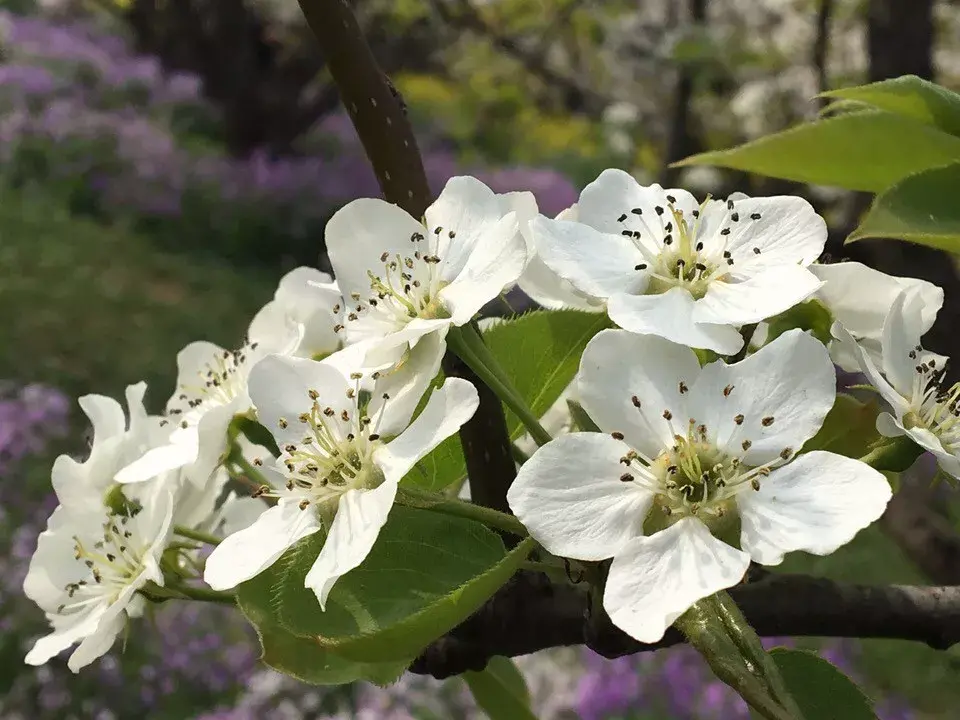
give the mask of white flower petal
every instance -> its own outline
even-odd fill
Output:
[[[617,235],[600,232],[582,223],[551,219],[541,216],[531,221],[530,228],[539,256],[548,267],[560,277],[568,281],[581,292],[596,298],[606,298],[618,293],[640,293],[647,287],[648,275],[635,267],[648,261],[629,239]]]
[[[178,371],[177,386],[195,387],[199,384],[202,387],[207,378],[210,363],[216,358],[222,357],[225,350],[218,345],[205,341],[196,341],[188,344],[177,355],[177,363]],[[179,390],[174,394],[174,398],[179,394]]]
[[[705,366],[687,398],[690,416],[707,425],[708,435],[720,449],[732,455],[742,457],[747,465],[759,465],[776,460],[785,447],[797,453],[804,443],[819,430],[836,397],[835,371],[825,347],[809,335],[796,329],[785,333],[753,355],[733,365],[716,362]],[[748,449],[744,450],[743,441],[749,441]],[[734,419],[741,415],[740,425]]]
[[[510,508],[538,542],[554,555],[592,561],[613,557],[629,540],[643,534],[643,524],[653,500],[653,493],[636,482],[624,482],[619,479],[626,469],[620,460],[630,449],[625,443],[600,433],[572,433],[558,438],[541,447],[521,468],[507,495]]]
[[[827,228],[824,220],[805,199],[794,196],[774,196],[741,199],[735,203],[734,211],[738,214],[738,221],[729,220],[722,225],[731,229],[726,238],[726,247],[735,261],[731,272],[738,276],[754,275],[774,267],[793,265],[808,266],[823,252],[827,237]],[[759,213],[760,219],[751,218]]]
[[[72,617],[68,623],[58,618],[51,633],[37,640],[32,648],[25,657],[25,662],[30,665],[37,666],[44,664],[85,637],[95,632],[106,610],[104,606],[97,605],[81,615]]]
[[[116,473],[113,479],[120,484],[130,484],[148,481],[163,473],[188,466],[196,460],[199,450],[199,439],[195,428],[190,428],[191,433],[184,433],[178,436],[179,442],[166,444],[149,450],[142,456]]]
[[[109,438],[123,434],[126,429],[126,420],[123,409],[117,401],[109,397],[90,393],[79,398],[78,403],[89,419],[93,428],[93,444],[95,445]]]
[[[94,631],[83,638],[76,650],[72,653],[67,663],[68,667],[73,673],[77,673],[108,652],[126,625],[127,615],[120,607],[112,606],[103,616]]]
[[[770,476],[762,480],[759,491],[746,491],[736,496],[742,523],[741,546],[757,562],[769,565],[780,564],[785,553],[801,550],[818,555],[830,554],[851,540],[858,532],[878,519],[884,511],[892,495],[888,481],[881,473],[858,461],[828,452],[815,451],[804,454],[784,467],[775,469]]]
[[[761,321],[785,311],[813,295],[821,286],[822,282],[813,274],[799,265],[784,265],[771,268],[740,282],[729,282],[717,281],[711,282],[705,296],[695,303],[693,318],[699,323],[717,323],[737,326]]]
[[[869,355],[839,322],[834,322],[831,328],[831,334],[843,347],[845,353],[857,360],[860,369],[866,376],[870,384],[874,386],[884,399],[891,404],[897,413],[901,414],[907,410],[909,404],[905,397],[886,380]]]
[[[315,592],[322,611],[325,607],[328,595],[337,580],[351,570],[359,566],[372,549],[381,529],[386,522],[397,492],[397,482],[388,480],[373,490],[349,490],[340,497],[336,515],[327,536],[320,554],[305,578],[304,586]]]
[[[381,470],[388,482],[399,482],[415,463],[435,448],[444,440],[458,430],[475,412],[479,402],[477,390],[470,382],[459,378],[448,378],[440,388],[432,393],[425,408],[409,427],[395,439],[374,452],[373,461]]]
[[[437,376],[446,347],[445,332],[434,332],[422,337],[415,347],[411,348],[397,367],[384,370],[376,384],[376,392],[371,400],[368,415],[378,418],[378,433],[385,436],[397,435],[409,424],[412,416],[428,387]],[[388,395],[390,399],[382,400],[383,393]]]
[[[695,309],[698,303],[685,288],[675,287],[662,294],[650,295],[633,295],[617,294],[608,299],[608,313],[611,319],[621,327],[634,333],[656,335],[689,347],[708,349],[726,355],[736,353],[743,346],[743,339],[736,329],[723,324],[714,324],[695,321]]]
[[[363,198],[350,202],[331,217],[325,228],[326,249],[338,283],[345,298],[356,292],[366,299],[371,293],[368,271],[382,267],[384,263],[380,259],[383,253],[407,255],[410,251],[412,234],[425,232],[423,226],[405,211],[397,206],[379,199]]]
[[[675,434],[685,435],[688,413],[680,382],[691,388],[700,372],[700,366],[694,351],[653,335],[640,336],[620,330],[603,330],[587,344],[581,359],[578,390],[582,406],[603,431],[623,433],[628,444],[652,458],[673,445]],[[634,395],[640,404],[639,409],[633,401]]]
[[[468,322],[485,304],[499,296],[506,287],[512,286],[523,271],[527,260],[527,247],[519,231],[516,213],[511,213],[487,227],[467,259],[462,269],[439,294],[440,299],[450,314],[454,324],[459,326]],[[447,275],[447,269],[444,264],[443,269]]]
[[[660,640],[668,627],[697,601],[740,582],[749,565],[750,556],[713,537],[705,525],[695,518],[688,517],[649,537],[636,538],[621,549],[614,558],[606,582],[603,604],[613,623],[627,634],[641,642],[652,643]]]
[[[885,320],[882,335],[882,369],[887,381],[905,397],[911,397],[918,361],[915,350],[920,344],[920,333],[921,317],[920,308],[921,298],[902,292],[895,299]],[[914,358],[909,356],[914,350]]]
[[[472,255],[478,251],[486,240],[492,226],[496,225],[505,214],[505,205],[492,190],[476,178],[469,176],[456,176],[449,179],[437,199],[425,212],[426,224],[430,231],[442,228],[436,235],[438,242],[436,254],[442,258],[443,275],[448,281],[462,273]],[[450,237],[451,230],[455,236]]]
[[[641,186],[633,176],[619,169],[606,169],[596,179],[586,186],[581,194],[578,204],[579,220],[602,232],[619,234],[627,221],[630,229],[635,229],[635,225],[630,223],[635,219],[643,221],[656,235],[655,240],[659,243],[666,232],[663,228],[665,222],[671,221],[672,217],[668,211],[662,216],[666,220],[660,220],[655,208],[666,209],[670,203],[668,196],[673,199],[673,206],[689,219],[700,204],[687,190],[671,188],[664,189],[659,185]],[[639,217],[632,213],[634,209],[642,211]],[[629,217],[622,222],[619,218],[625,213]],[[641,231],[645,225],[640,225]]]
[[[317,391],[319,402],[338,408],[346,400],[347,380],[334,365],[308,359],[270,355],[261,360],[251,371],[248,383],[249,393],[257,412],[259,422],[272,433],[281,445],[287,442],[299,443],[303,436],[303,426],[296,420],[300,413],[308,411],[314,403],[309,394],[311,390]],[[332,418],[328,424],[335,427],[338,423],[337,418]]]
[[[231,492],[223,503],[221,514],[224,534],[228,536],[250,527],[270,508],[263,499],[246,496],[239,496]]]
[[[251,525],[225,538],[213,551],[206,561],[204,580],[213,590],[228,590],[254,577],[274,563],[289,548],[302,539],[318,531],[321,526],[315,510],[310,506],[302,511],[295,500],[281,500],[278,504],[268,509]]]
[[[871,338],[879,340],[885,319],[899,292],[905,292],[909,295],[919,295],[921,299],[920,335],[925,334],[932,326],[943,303],[943,289],[924,280],[905,277],[891,276],[856,262],[843,262],[831,264],[813,264],[808,269],[825,283],[816,295],[829,309],[835,321],[840,322],[851,334],[860,339]]]

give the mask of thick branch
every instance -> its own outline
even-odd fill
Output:
[[[908,472],[901,476],[901,486],[891,501],[881,521],[885,531],[893,538],[904,552],[931,581],[943,584],[960,584],[960,535],[954,529],[949,520],[931,508],[936,499],[927,478],[912,477]]]
[[[398,205],[415,217],[421,217],[431,201],[431,195],[420,154],[401,97],[379,67],[346,0],[299,0],[309,26],[319,41],[329,69],[373,167],[386,200]],[[507,512],[506,491],[516,472],[510,451],[510,443],[502,406],[496,395],[488,388],[458,359],[448,354],[443,365],[446,373],[467,379],[478,388],[480,404],[472,419],[461,428],[460,435],[475,502]]]
[[[813,49],[813,64],[817,72],[819,93],[823,93],[829,89],[829,79],[827,73],[827,60],[829,45],[830,23],[833,10],[833,0],[820,0],[817,16],[817,33]],[[820,98],[820,106],[825,107],[829,100],[825,98]]]
[[[770,574],[762,581],[738,586],[730,592],[760,636],[805,636],[903,639],[922,642],[936,649],[946,649],[960,641],[960,587],[870,586],[849,585],[807,576]],[[482,669],[493,655],[517,656],[552,647],[584,644],[605,657],[615,657],[658,649],[682,642],[680,634],[671,629],[659,644],[640,644],[611,625],[602,610],[592,613],[586,592],[577,586],[551,584],[543,575],[525,572],[517,575],[478,612],[450,634],[432,643],[409,669],[414,672],[443,678],[471,669]]]

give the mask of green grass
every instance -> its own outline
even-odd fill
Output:
[[[148,402],[158,410],[172,391],[176,373],[176,353],[189,342],[203,338],[230,347],[238,345],[254,312],[272,295],[277,278],[248,268],[238,270],[212,259],[203,260],[159,251],[149,240],[128,231],[73,217],[59,203],[38,194],[1,190],[0,199],[0,379],[50,383],[74,397],[93,392],[121,397],[125,385],[142,380],[149,382]]]

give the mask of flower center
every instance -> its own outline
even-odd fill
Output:
[[[688,516],[696,516],[714,530],[720,529],[727,521],[736,517],[735,495],[748,489],[759,490],[762,479],[769,475],[774,464],[792,457],[792,449],[786,447],[775,461],[759,466],[744,465],[741,457],[722,451],[708,439],[708,428],[690,418],[686,435],[674,435],[674,444],[652,459],[637,450],[631,450],[619,461],[629,469],[618,478],[624,482],[637,482],[641,487],[654,493],[654,504],[645,521],[645,530],[652,533]],[[741,446],[745,454],[751,445],[750,440],[744,440]],[[623,440],[623,433],[613,433],[614,438]],[[664,411],[664,417],[669,420],[673,419],[669,411]],[[639,407],[639,400],[634,396],[634,405]]]
[[[248,367],[246,367],[247,351],[256,349],[259,343],[253,342],[233,351],[224,350],[213,356],[197,372],[197,380],[193,383],[180,384],[178,396],[168,404],[166,415],[178,419],[181,428],[195,426],[203,415],[210,407],[226,405],[241,393],[245,385]]]
[[[335,510],[336,502],[342,494],[352,489],[371,489],[379,486],[383,480],[382,473],[372,461],[373,452],[383,444],[377,431],[389,396],[384,392],[379,415],[374,419],[367,415],[361,397],[369,394],[360,390],[359,383],[362,377],[358,372],[350,376],[357,384],[346,391],[349,407],[338,410],[321,402],[318,391],[310,390],[308,394],[311,403],[308,411],[300,414],[296,421],[304,427],[304,438],[298,443],[288,443],[282,447],[281,460],[286,469],[288,478],[284,492],[263,487],[254,495],[279,498],[293,498],[299,500],[301,510],[313,505],[323,514],[329,505]],[[280,429],[287,429],[291,421],[281,418],[279,423]]]
[[[416,318],[432,319],[447,316],[447,312],[439,298],[439,293],[447,283],[442,280],[443,259],[440,254],[442,244],[445,250],[456,236],[455,231],[436,227],[428,239],[423,233],[413,233],[409,238],[410,250],[405,253],[384,252],[379,259],[383,269],[367,270],[371,294],[366,299],[358,291],[351,294],[351,299],[355,304],[345,318],[347,323],[356,322],[368,316],[401,327]],[[333,327],[337,333],[347,326],[338,324]],[[339,305],[334,308],[335,315],[340,312]]]
[[[79,612],[89,605],[107,600],[112,603],[130,582],[143,571],[142,558],[147,549],[139,543],[127,526],[130,518],[111,514],[103,524],[101,537],[81,539],[78,535],[74,537],[75,559],[86,568],[85,577],[67,584],[64,588],[67,598],[58,608],[58,614],[70,614]]]
[[[922,346],[918,345],[907,354],[910,359],[917,362],[911,392],[910,403],[911,409],[903,415],[902,423],[907,430],[916,427],[925,428],[937,436],[946,451],[955,454],[960,451],[960,383],[955,384],[948,389],[942,389],[941,383],[946,373],[946,366],[938,368],[935,359],[929,353],[925,353]]]
[[[618,222],[631,228],[620,231],[623,236],[631,239],[644,259],[633,268],[648,275],[649,281],[644,294],[661,294],[675,287],[683,287],[697,300],[705,295],[711,282],[724,279],[736,261],[727,246],[732,224],[740,221],[740,215],[731,199],[726,204],[730,223],[719,230],[718,237],[707,237],[703,234],[701,221],[703,210],[710,201],[709,197],[687,218],[682,209],[675,207],[676,198],[667,194],[667,206],[654,206],[655,217],[647,217],[641,208],[634,208],[618,217]],[[749,220],[760,220],[760,213],[750,213]],[[751,253],[760,254],[760,248],[753,247]]]

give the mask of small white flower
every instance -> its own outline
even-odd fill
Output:
[[[941,385],[948,358],[924,350],[920,342],[923,326],[924,300],[922,294],[903,292],[894,301],[883,327],[879,367],[869,352],[838,322],[833,325],[832,334],[843,344],[845,351],[858,360],[859,367],[882,396],[891,405],[894,415],[882,412],[877,419],[877,430],[886,437],[908,436],[923,448],[935,455],[941,468],[954,478],[960,478],[960,383],[945,390]]]
[[[476,389],[463,379],[451,378],[432,394],[422,413],[407,427],[412,410],[398,413],[391,408],[391,400],[375,386],[368,402],[358,372],[347,378],[331,364],[294,358],[266,357],[251,373],[250,384],[260,421],[273,432],[283,453],[277,462],[280,477],[273,487],[263,489],[263,495],[278,500],[253,525],[228,537],[215,549],[207,561],[204,579],[214,589],[229,589],[263,571],[299,540],[324,528],[328,534],[323,547],[304,584],[315,592],[322,609],[335,580],[359,565],[370,551],[393,504],[400,480],[412,466],[470,418],[479,404]]]
[[[536,237],[530,232],[528,227],[525,237],[528,241],[529,262],[517,283],[521,290],[541,306],[550,309],[576,309],[589,312],[602,312],[604,308],[604,301],[580,291],[568,280],[561,277],[544,262],[536,251]],[[554,219],[575,222],[579,218],[576,204],[559,213]]]
[[[50,516],[47,529],[41,534],[24,583],[24,593],[44,610],[54,630],[39,640],[25,658],[28,664],[41,665],[70,646],[80,643],[67,662],[70,669],[76,672],[107,652],[125,626],[127,618],[142,614],[145,600],[136,593],[149,582],[164,583],[159,563],[170,534],[173,502],[169,486],[155,485],[150,500],[132,517],[117,516],[102,506],[98,512],[89,507],[77,511],[61,504]]]
[[[397,206],[378,199],[360,199],[347,204],[328,221],[325,234],[328,253],[346,304],[344,325],[337,328],[346,335],[346,345],[373,340],[381,352],[369,362],[374,365],[395,360],[427,335],[435,335],[442,341],[450,327],[467,324],[480,308],[517,280],[527,260],[526,244],[519,231],[517,212],[506,210],[515,205],[515,200],[499,197],[473,177],[453,177],[436,200],[426,211],[423,224]],[[436,351],[442,354],[446,344],[436,343]]]
[[[737,352],[744,343],[737,328],[779,314],[813,294],[822,283],[806,268],[821,254],[827,237],[826,224],[803,198],[783,196],[762,198],[732,197],[725,202],[708,200],[699,205],[687,191],[640,186],[632,176],[619,170],[607,170],[583,190],[578,203],[578,222],[538,217],[530,223],[539,257],[556,273],[589,296],[606,300],[608,314],[620,327],[637,333],[658,335],[681,344],[728,354]]]
[[[103,505],[105,497],[114,485],[114,476],[119,470],[143,455],[149,449],[164,441],[169,435],[169,429],[163,427],[161,418],[149,416],[144,407],[143,400],[147,385],[142,382],[127,387],[126,394],[129,423],[121,405],[114,398],[93,394],[82,396],[79,400],[80,406],[91,422],[93,434],[89,455],[82,464],[66,454],[59,456],[54,463],[51,477],[53,487],[60,503],[72,510],[88,509],[97,513]],[[151,479],[160,473],[143,479]],[[165,477],[161,481],[171,480]]]
[[[329,275],[310,267],[298,267],[286,274],[281,280],[273,299],[258,312],[249,326],[248,337],[263,341],[277,333],[285,333],[290,323],[298,323],[304,327],[303,335],[298,344],[291,352],[293,356],[320,359],[337,351],[341,346],[340,338],[333,328],[343,320],[343,303],[339,287]]]
[[[211,342],[199,341],[187,345],[177,356],[178,373],[177,388],[167,404],[166,419],[172,429],[168,441],[151,449],[117,473],[116,480],[121,483],[141,482],[164,472],[181,469],[187,478],[202,488],[211,480],[227,449],[227,429],[234,416],[253,411],[247,383],[251,369],[264,356],[271,353],[288,354],[298,347],[303,336],[303,325],[291,321],[265,339],[252,338],[239,350],[229,351]]]
[[[590,561],[612,558],[603,604],[615,625],[642,642],[654,642],[694,602],[739,582],[751,561],[777,565],[788,551],[803,550],[820,555],[832,552],[881,515],[892,493],[884,477],[863,463],[827,452],[813,451],[794,459],[794,455],[817,431],[835,399],[835,375],[825,347],[803,332],[789,331],[757,353],[732,366],[719,361],[701,368],[693,351],[660,338],[607,329],[596,336],[585,349],[580,370],[580,399],[586,411],[605,433],[572,433],[549,442],[523,465],[507,496],[511,509],[551,554]],[[736,543],[737,518],[740,523],[739,550],[713,534]]]
[[[814,296],[826,306],[835,321],[841,323],[878,366],[881,362],[881,340],[884,324],[898,295],[903,291],[909,296],[918,295],[920,309],[918,337],[926,333],[932,326],[943,303],[943,290],[932,283],[919,279],[891,276],[856,262],[845,262],[832,264],[814,264],[808,269],[824,283]],[[859,372],[860,366],[857,356],[844,351],[844,343],[831,343],[830,350],[834,362],[847,372]]]

